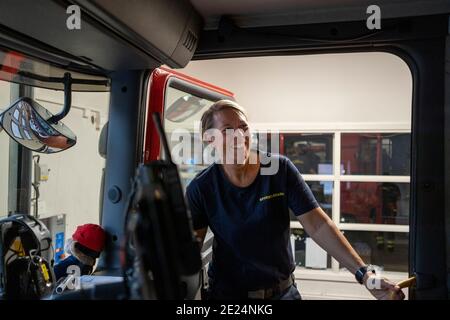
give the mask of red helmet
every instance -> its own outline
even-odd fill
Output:
[[[85,247],[98,253],[99,253],[104,249],[106,235],[104,230],[98,225],[94,224],[86,224],[78,226],[76,230],[72,236],[72,239],[80,244]]]

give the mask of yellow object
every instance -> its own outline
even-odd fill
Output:
[[[414,285],[416,281],[416,277],[414,276],[399,282],[396,285],[400,287],[401,289],[410,287]],[[394,292],[391,292],[391,296],[390,297],[392,301],[394,298]]]
[[[285,195],[285,193],[283,192],[278,192],[280,193],[276,193],[266,196],[262,197],[258,200],[261,202],[265,200],[268,200],[276,197],[280,197]]]
[[[45,281],[48,282],[50,280],[49,273],[47,267],[44,263],[41,263],[41,267]]]
[[[18,256],[23,257],[25,256],[25,252],[20,238],[18,236],[14,241],[11,246],[11,250],[16,251]]]
[[[416,277],[414,276],[412,277],[411,277],[396,284],[401,288],[405,288],[410,287],[415,284],[416,280]]]

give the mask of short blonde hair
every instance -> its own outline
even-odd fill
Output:
[[[238,104],[234,101],[223,99],[216,102],[209,107],[203,114],[201,118],[201,126],[202,138],[206,130],[213,128],[214,124],[214,115],[218,112],[228,109],[231,109],[235,111],[239,114],[243,116],[247,120],[248,118],[245,109]]]

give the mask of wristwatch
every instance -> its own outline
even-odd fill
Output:
[[[364,276],[365,276],[367,272],[371,272],[375,274],[375,270],[373,266],[369,264],[370,265],[363,266],[358,269],[355,273],[355,277],[357,281],[361,284],[363,284],[364,280]]]

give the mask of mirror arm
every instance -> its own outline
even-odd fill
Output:
[[[64,118],[69,112],[71,108],[72,96],[72,84],[98,85],[110,86],[110,80],[77,79],[73,79],[68,71],[65,73],[63,78],[53,77],[48,77],[42,76],[28,72],[24,71],[20,71],[16,73],[20,76],[24,76],[36,80],[46,82],[58,82],[64,84],[64,105],[63,110],[59,113],[50,118],[48,121],[52,123],[56,123]]]
[[[71,108],[72,98],[72,78],[70,73],[66,72],[64,75],[63,79],[64,89],[64,105],[63,110],[59,113],[51,117],[48,121],[52,123],[56,123],[60,120],[64,118],[69,112]]]

